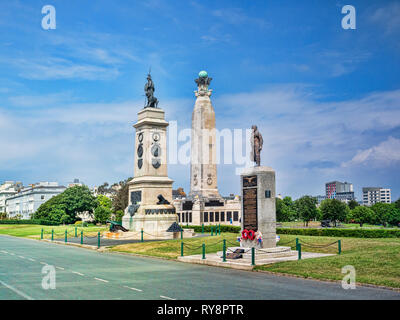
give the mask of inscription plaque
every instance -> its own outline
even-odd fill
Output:
[[[131,204],[138,204],[138,202],[141,202],[141,191],[132,191],[130,197],[131,195]]]
[[[257,231],[258,229],[257,212],[257,188],[250,188],[246,189],[243,189],[243,221],[244,229]]]

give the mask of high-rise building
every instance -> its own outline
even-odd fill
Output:
[[[366,206],[370,206],[376,203],[391,203],[391,189],[387,189],[379,187],[365,187],[361,190],[363,190],[363,204]]]
[[[333,181],[334,182],[330,182],[326,183],[326,198],[329,199],[336,199],[345,202],[347,202],[351,200],[355,200],[354,192],[352,183],[345,182]]]

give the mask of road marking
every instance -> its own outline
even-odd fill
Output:
[[[22,256],[18,256],[19,258],[24,259],[26,258]]]
[[[33,298],[29,296],[15,288],[5,283],[0,280],[0,284],[1,284],[7,288],[11,290],[22,297],[28,300],[34,300]]]
[[[171,300],[177,300],[169,297],[164,296],[160,296],[160,298]]]
[[[93,279],[100,281],[108,283],[110,281],[102,279],[94,277],[96,278]]]
[[[72,273],[82,276],[83,276],[85,275],[79,272],[71,271]]]
[[[1,251],[6,254],[8,253],[8,252],[4,250]]]
[[[14,256],[16,254],[13,253],[11,253],[9,254]]]
[[[33,258],[29,258],[27,259],[33,262],[37,261],[33,259],[31,259]]]
[[[66,270],[64,268],[56,266],[57,269],[62,270]]]
[[[44,262],[40,262],[40,264],[47,265],[48,265],[48,264]]]
[[[144,291],[136,288],[125,286],[124,287],[135,291],[142,292]]]

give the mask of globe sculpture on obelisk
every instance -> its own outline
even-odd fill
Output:
[[[143,109],[138,112],[138,120],[134,127],[136,129],[135,144],[136,147],[134,161],[134,177],[129,183],[129,204],[125,211],[123,219],[123,227],[136,234],[140,233],[143,229],[144,238],[171,238],[177,235],[176,224],[178,220],[174,205],[170,204],[172,200],[172,187],[173,181],[168,177],[167,170],[167,131],[168,123],[165,119],[165,112],[160,108],[158,108],[158,99],[154,97],[155,88],[150,73],[147,78],[147,82],[145,86],[145,91],[147,99],[147,104]]]

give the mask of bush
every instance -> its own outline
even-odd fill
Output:
[[[94,213],[94,217],[96,221],[102,224],[106,223],[107,220],[110,220],[111,216],[111,211],[108,209],[101,206],[99,206],[95,209]]]
[[[277,228],[277,234],[303,235],[310,236],[317,236],[340,237],[344,237],[367,238],[400,238],[400,230],[395,230],[375,229],[371,230],[361,229],[339,229],[335,228],[307,229],[297,229],[281,228]]]

